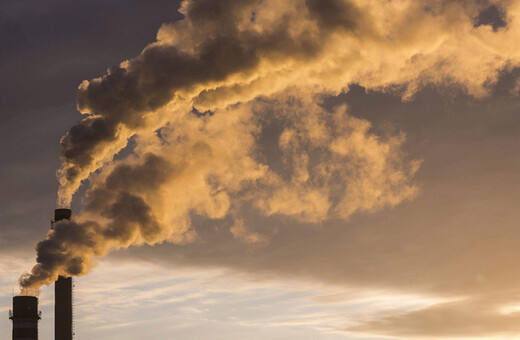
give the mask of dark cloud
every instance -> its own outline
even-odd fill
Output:
[[[128,244],[136,237],[135,232],[139,231],[141,236],[148,242],[156,242],[160,236],[161,228],[155,220],[148,205],[142,198],[126,193],[122,193],[115,202],[107,209],[102,214],[114,221],[109,224],[107,229],[102,234],[109,239],[118,239],[124,244]]]
[[[182,52],[172,46],[157,46],[148,48],[138,57],[132,60],[128,68],[115,67],[111,68],[108,74],[99,81],[94,80],[84,89],[80,89],[78,96],[78,106],[80,110],[109,117],[131,127],[141,126],[144,122],[141,115],[145,112],[155,110],[161,107],[171,100],[177,89],[192,86],[197,83],[222,80],[228,75],[238,71],[246,71],[257,65],[258,60],[254,52],[243,45],[242,41],[229,37],[220,36],[204,42],[201,46],[201,50],[197,56],[192,56]]]
[[[488,25],[492,26],[493,30],[497,31],[499,29],[507,26],[507,22],[505,20],[505,12],[501,11],[499,7],[492,5],[487,8],[479,13],[475,20],[475,26],[477,27],[481,25]]]
[[[79,223],[73,221],[60,221],[55,224],[53,230],[49,232],[47,239],[39,242],[36,246],[37,255],[36,264],[33,268],[30,274],[25,274],[21,277],[19,282],[22,287],[30,287],[40,282],[44,282],[50,284],[57,279],[60,270],[71,275],[80,275],[86,268],[91,266],[85,264],[89,257],[86,253],[92,255],[96,253],[96,248],[99,242],[106,242],[102,239],[98,237],[99,224],[92,222]]]
[[[42,284],[50,284],[56,280],[58,275],[77,276],[84,275],[90,269],[93,256],[103,256],[113,245],[117,248],[134,242],[136,238],[141,237],[148,242],[156,242],[162,229],[151,214],[151,209],[142,198],[125,192],[120,192],[116,198],[108,205],[103,207],[97,213],[111,220],[105,227],[93,221],[57,221],[47,238],[36,245],[37,261],[30,274],[24,274],[20,279],[20,286],[25,287],[38,286]]]
[[[90,153],[99,143],[110,143],[115,139],[116,127],[112,121],[106,118],[88,117],[83,120],[80,124],[73,126],[67,134],[62,138],[60,142],[63,148],[62,153],[63,159],[72,161],[79,167],[85,166],[93,162]],[[75,176],[71,171],[66,176],[71,179]]]
[[[306,0],[306,4],[311,17],[317,20],[319,27],[334,28],[342,27],[343,28],[349,30],[355,29],[358,25],[359,19],[362,14],[354,5],[349,2],[338,0]]]
[[[252,29],[243,29],[241,21],[244,11],[253,11],[256,1],[230,1],[221,2],[209,1],[188,1],[182,9],[186,17],[180,25],[189,26],[178,30],[189,29],[194,32],[188,34],[196,51],[187,52],[179,49],[183,47],[161,44],[150,45],[137,57],[129,61],[126,65],[111,67],[106,75],[81,86],[77,100],[79,110],[103,117],[115,127],[111,129],[112,136],[105,135],[106,129],[99,133],[92,132],[86,147],[69,145],[69,141],[80,140],[81,136],[75,137],[76,133],[84,134],[85,129],[93,127],[88,118],[79,123],[69,131],[68,138],[63,140],[64,173],[69,173],[68,168],[88,168],[95,160],[95,156],[105,139],[115,140],[118,126],[123,125],[130,129],[137,129],[147,124],[149,114],[161,108],[171,101],[180,90],[184,91],[218,82],[222,82],[233,75],[254,72],[262,59],[310,58],[316,55],[323,47],[327,37],[319,37],[322,21],[349,29],[353,29],[355,20],[360,18],[355,13],[354,7],[343,2],[329,2],[319,5],[315,2],[306,3],[311,15],[319,20],[318,31],[313,34],[302,34],[296,37],[291,32],[296,19],[288,16],[274,23],[265,32],[257,32]],[[67,153],[69,149],[83,151],[83,156],[76,153]],[[210,89],[203,89],[201,95],[205,96]],[[329,17],[331,13],[335,13],[332,23]]]
[[[15,252],[32,251],[34,244],[47,232],[55,203],[56,181],[55,174],[59,161],[59,139],[81,116],[77,113],[75,100],[78,85],[82,80],[94,77],[105,71],[108,66],[138,54],[147,43],[153,41],[158,28],[165,22],[172,21],[180,17],[177,11],[179,1],[172,0],[134,1],[98,1],[78,2],[21,0],[0,2],[0,71],[2,75],[0,79],[0,142],[4,147],[0,148],[2,162],[0,181],[2,192],[0,196],[0,248]]]
[[[107,178],[104,187],[110,190],[122,190],[131,187],[137,190],[157,189],[169,178],[175,175],[175,171],[165,159],[150,153],[146,153],[143,158],[143,162],[133,167],[125,164],[118,165]]]
[[[230,29],[234,30],[237,21],[242,19],[243,12],[248,11],[252,13],[255,4],[260,4],[261,0],[246,0],[242,1],[230,0],[217,1],[205,0],[195,0],[193,1],[186,2],[185,7],[182,8],[182,13],[192,21],[196,27],[200,25],[204,26],[209,25],[215,25],[224,29]]]

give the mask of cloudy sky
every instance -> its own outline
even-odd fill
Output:
[[[260,0],[45,1],[20,0],[0,3],[0,113],[1,117],[0,274],[0,339],[9,338],[11,327],[7,314],[13,293],[19,293],[18,278],[25,287],[41,287],[41,339],[53,338],[53,287],[48,285],[59,275],[80,276],[75,279],[74,327],[77,339],[511,339],[520,338],[519,204],[520,190],[520,80],[520,4],[511,0],[371,0]],[[74,220],[57,224],[54,233],[47,234],[55,206],[72,207]]]

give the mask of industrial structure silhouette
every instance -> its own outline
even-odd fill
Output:
[[[9,311],[9,318],[13,321],[12,340],[38,340],[38,323],[41,318],[41,312],[38,311],[38,297],[34,296],[19,295],[13,297],[13,309]],[[73,286],[71,277],[66,277],[60,276],[55,283],[55,308],[54,319],[55,329],[54,327],[55,340],[72,340],[73,334],[72,291]],[[56,222],[62,220],[69,220],[71,217],[71,209],[56,209],[52,223],[52,228]]]

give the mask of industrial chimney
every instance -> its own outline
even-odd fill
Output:
[[[38,340],[38,323],[41,318],[41,312],[38,311],[38,298],[33,296],[15,296],[13,299],[13,310],[9,312],[9,318],[13,321],[12,338],[14,340]]]
[[[58,280],[55,283],[55,340],[72,340],[73,336],[72,321],[72,278],[59,276]],[[54,223],[64,219],[69,220],[71,217],[71,209],[56,209],[55,214]]]

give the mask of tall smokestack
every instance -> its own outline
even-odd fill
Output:
[[[41,318],[41,312],[38,312],[38,298],[33,296],[15,296],[13,299],[13,310],[9,312],[9,318],[13,321],[12,340],[38,340],[38,322]]]
[[[55,340],[72,340],[73,336],[72,323],[72,277],[67,277],[59,276],[58,280],[55,283]],[[71,209],[56,209],[55,212],[54,222],[66,219],[68,221],[71,217]]]

